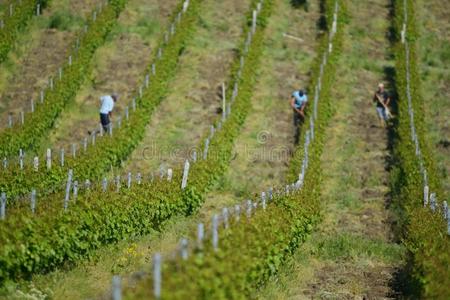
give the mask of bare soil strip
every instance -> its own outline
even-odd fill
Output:
[[[379,125],[371,99],[378,82],[385,80],[392,72],[393,63],[388,53],[389,43],[386,37],[389,24],[389,1],[385,0],[360,1],[352,0],[347,2],[351,19],[344,43],[344,52],[338,71],[335,88],[337,112],[329,128],[323,161],[324,181],[322,195],[325,208],[323,222],[307,243],[300,248],[288,268],[261,292],[260,298],[269,299],[376,299],[395,298],[399,296],[394,285],[395,274],[402,262],[404,250],[394,240],[391,230],[392,217],[386,207],[389,202],[388,191],[388,173],[387,168],[389,157],[387,131]]]
[[[49,77],[54,76],[60,66],[64,63],[68,56],[70,47],[74,41],[76,32],[80,29],[84,22],[85,17],[88,17],[91,11],[103,1],[99,0],[91,0],[73,1],[64,0],[60,1],[54,1],[48,9],[43,10],[43,15],[38,18],[33,18],[26,30],[19,38],[14,50],[10,52],[9,57],[2,65],[0,69],[0,128],[7,126],[8,113],[12,113],[15,123],[19,120],[20,111],[31,111],[30,99],[38,99],[41,88],[47,86]]]
[[[167,97],[155,111],[147,128],[146,135],[139,147],[133,152],[125,168],[127,170],[144,172],[157,171],[160,166],[165,169],[182,165],[192,149],[198,145],[201,137],[205,135],[209,127],[217,117],[218,110],[221,106],[221,85],[228,77],[231,65],[237,54],[236,50],[241,42],[242,28],[245,19],[243,14],[249,9],[250,1],[231,0],[233,1],[206,1],[202,10],[202,16],[192,40],[188,43],[185,53],[180,57],[179,70],[175,78],[170,85],[170,93]]]

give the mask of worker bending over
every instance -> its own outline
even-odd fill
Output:
[[[296,145],[299,142],[300,130],[299,126],[304,122],[305,116],[305,110],[308,99],[307,96],[304,91],[300,89],[301,90],[294,91],[291,96],[290,100],[290,104],[293,110],[293,120],[295,131],[295,141]]]
[[[102,96],[100,98],[101,105],[100,110],[100,121],[103,128],[105,132],[108,132],[110,127],[110,123],[111,123],[110,119],[112,116],[112,112],[114,108],[115,102],[117,102],[118,98],[118,94],[114,93],[112,95],[108,95]]]

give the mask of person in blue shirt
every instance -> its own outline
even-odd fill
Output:
[[[299,139],[300,130],[299,126],[303,123],[305,117],[305,113],[304,111],[306,107],[308,99],[306,94],[302,89],[295,91],[291,94],[290,104],[293,110],[293,121],[295,129],[295,143],[298,143]]]

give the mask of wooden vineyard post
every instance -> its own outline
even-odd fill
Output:
[[[65,161],[65,152],[64,148],[61,148],[60,151],[60,163],[61,167],[64,167]]]
[[[248,219],[252,218],[251,217],[252,209],[252,202],[251,200],[247,200],[247,205],[246,214]]]
[[[48,170],[50,170],[52,166],[51,150],[49,147],[46,152],[46,165]]]
[[[235,218],[236,222],[239,222],[240,220],[240,215],[241,209],[240,205],[236,204],[234,208],[235,214]]]
[[[6,197],[6,193],[2,192],[4,193],[1,193],[0,202],[0,220],[5,220],[6,216],[6,203],[7,199]]]
[[[225,96],[226,90],[225,83],[222,83],[222,121],[225,121],[226,117],[226,94]]]
[[[153,294],[156,299],[160,299],[161,297],[161,289],[162,281],[161,270],[162,258],[160,253],[156,253],[153,258]]]
[[[205,145],[203,155],[203,159],[206,160],[208,155],[209,146],[210,140],[207,138],[205,141]]]
[[[121,300],[122,298],[121,278],[121,277],[117,275],[114,275],[112,281],[112,300]]]
[[[218,235],[218,227],[219,219],[217,214],[215,214],[212,218],[212,243],[214,251],[217,251],[218,249],[219,236]]]
[[[76,202],[78,196],[78,192],[79,186],[78,181],[74,181],[73,186],[73,202]]]
[[[108,181],[106,177],[102,180],[102,188],[103,192],[106,192],[107,191]]]
[[[31,196],[30,203],[32,213],[35,214],[36,204],[36,191],[34,188],[31,192]]]
[[[172,181],[173,173],[173,171],[170,167],[167,171],[167,179],[168,181]]]
[[[183,172],[183,176],[182,180],[181,189],[185,189],[187,185],[187,183],[189,172],[190,164],[188,160],[186,160],[185,163]]]
[[[229,223],[228,219],[229,221],[228,215],[229,217],[228,207],[227,209],[226,207],[222,209],[222,215],[224,224],[224,228],[227,229],[229,228]]]
[[[197,228],[197,245],[199,249],[203,249],[204,231],[204,224],[202,223],[198,223]]]
[[[266,208],[266,193],[264,192],[261,193],[261,197],[262,207],[264,211]]]
[[[39,171],[39,157],[35,156],[33,160],[33,165],[34,171]]]
[[[64,204],[64,210],[67,210],[69,201],[70,199],[70,192],[72,183],[73,171],[74,170],[70,169],[68,175],[68,179],[67,179],[65,195]]]

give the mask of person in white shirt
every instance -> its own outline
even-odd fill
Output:
[[[115,102],[118,100],[118,94],[114,93],[111,95],[100,96],[100,100],[101,104],[100,109],[100,121],[103,128],[106,133],[109,129],[110,125],[110,117],[112,117],[112,110],[113,112]]]

